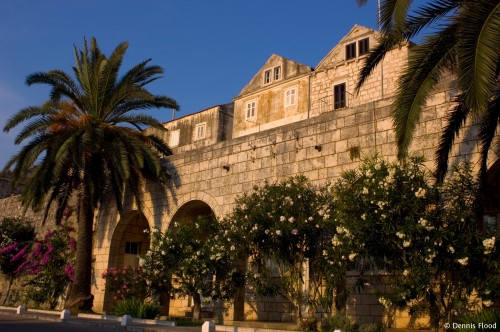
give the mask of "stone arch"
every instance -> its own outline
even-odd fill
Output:
[[[193,192],[185,195],[180,198],[177,203],[177,209],[174,210],[165,218],[166,222],[162,228],[167,230],[174,219],[179,220],[179,218],[186,218],[195,214],[198,213],[198,215],[205,215],[213,213],[218,220],[222,215],[221,209],[219,205],[215,199],[210,195],[206,193],[202,192]]]
[[[150,249],[150,224],[144,214],[138,210],[132,210],[122,215],[111,236],[107,268],[122,268],[130,266],[135,267],[139,266],[139,260],[138,255],[143,255]],[[104,310],[110,310],[112,303],[112,295],[107,288],[105,289],[104,300]]]

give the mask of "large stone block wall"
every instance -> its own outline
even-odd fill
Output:
[[[359,158],[353,158],[352,150],[358,150],[362,157],[377,154],[386,160],[396,160],[396,151],[391,114],[391,99],[384,99],[353,107],[323,113],[315,117],[276,128],[236,138],[168,157],[167,167],[172,175],[172,182],[167,193],[159,190],[148,190],[143,213],[151,226],[166,229],[177,211],[189,202],[200,201],[206,203],[219,219],[232,211],[236,197],[250,190],[253,186],[303,173],[314,183],[323,183],[335,179],[345,170],[357,167],[361,162]],[[454,93],[453,82],[438,86],[435,94],[430,97],[411,148],[411,152],[427,156],[429,169],[433,169],[433,158],[446,113],[453,105],[449,102]],[[96,246],[96,275],[100,275],[110,264],[109,258],[110,242],[119,219],[112,208],[107,212],[103,210],[99,217],[102,221],[97,232],[99,239]],[[461,138],[466,142],[457,142],[452,154],[452,160],[468,160],[474,163],[479,155],[473,139],[467,134],[475,130],[473,126],[467,126]],[[104,297],[104,288],[101,280],[96,280],[96,305]],[[259,318],[265,311],[252,313],[247,304],[245,315],[250,319]],[[382,308],[376,300],[370,312],[379,313]],[[288,317],[286,311],[272,315],[273,319],[279,316]],[[138,209],[132,205],[128,208],[132,211]],[[276,301],[274,307],[284,307]],[[374,301],[368,296],[364,301]],[[492,160],[498,157],[492,152]],[[495,143],[498,148],[498,138]]]

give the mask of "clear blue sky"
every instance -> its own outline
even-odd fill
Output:
[[[163,67],[165,71],[164,77],[150,85],[150,90],[157,94],[164,94],[177,100],[181,107],[178,117],[231,101],[252,78],[273,52],[312,67],[316,66],[319,62],[355,24],[376,28],[377,0],[372,0],[364,7],[358,7],[355,0],[95,0],[18,0],[12,1],[2,0],[0,4],[0,146],[0,169],[20,147],[13,144],[14,138],[22,125],[5,135],[3,128],[8,118],[25,106],[38,105],[47,99],[49,89],[45,86],[25,86],[25,78],[29,73],[59,69],[70,72],[74,62],[73,45],[82,48],[84,38],[95,36],[102,50],[108,55],[121,41],[129,41],[129,47],[123,65],[128,68],[148,58],[153,58],[151,63]],[[150,110],[150,114],[162,121],[171,120],[170,110]]]

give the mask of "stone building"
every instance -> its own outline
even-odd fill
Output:
[[[109,310],[110,295],[105,292],[104,281],[100,276],[106,268],[137,264],[136,255],[146,252],[149,247],[149,238],[142,232],[155,227],[166,231],[173,222],[193,219],[197,216],[212,213],[219,218],[231,212],[236,197],[267,179],[280,179],[302,173],[315,183],[323,183],[339,176],[343,170],[356,168],[360,162],[359,156],[369,156],[374,154],[391,161],[396,159],[396,149],[390,112],[399,74],[407,61],[412,45],[408,44],[390,51],[357,94],[354,89],[368,50],[377,43],[378,31],[355,25],[339,43],[313,68],[274,54],[264,64],[231,103],[220,105],[165,123],[168,130],[164,138],[174,151],[165,165],[173,178],[166,193],[152,184],[145,189],[145,203],[141,213],[132,200],[120,217],[113,207],[103,207],[96,216],[94,255],[94,311]],[[410,152],[425,155],[432,170],[435,151],[447,111],[453,107],[452,99],[458,91],[452,76],[444,78],[428,99],[415,134]],[[224,319],[238,320],[294,321],[294,314],[289,303],[275,299],[256,304],[247,298],[239,298]],[[498,229],[500,180],[499,141],[497,137],[488,162],[490,179],[496,189],[486,205],[486,219]],[[363,321],[381,321],[384,314],[382,307],[368,290],[366,294],[355,294],[348,300],[350,312]],[[466,159],[477,164],[478,151],[474,124],[465,127],[451,154],[451,163]],[[170,314],[183,314],[190,310],[190,299],[171,301]]]

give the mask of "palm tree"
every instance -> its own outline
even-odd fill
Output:
[[[161,67],[149,65],[150,59],[140,63],[119,77],[119,72],[128,43],[122,42],[108,57],[101,52],[95,38],[91,38],[90,47],[85,39],[83,52],[74,48],[77,66],[73,67],[74,78],[60,70],[33,73],[26,78],[27,85],[46,84],[51,88],[49,98],[43,105],[24,108],[7,121],[3,131],[7,132],[22,122],[29,121],[15,139],[16,144],[30,140],[6,165],[6,169],[13,168],[13,185],[23,184],[25,188],[22,194],[22,205],[38,210],[45,208],[45,219],[52,204],[56,206],[56,221],[60,221],[72,198],[76,200],[78,212],[76,264],[74,280],[65,306],[75,311],[88,311],[92,309],[93,298],[91,290],[92,234],[95,209],[112,195],[118,209],[121,213],[126,190],[131,191],[140,205],[140,189],[145,179],[153,178],[164,184],[168,177],[160,158],[171,153],[165,142],[160,137],[140,131],[147,126],[164,131],[162,124],[152,117],[132,111],[154,108],[166,108],[179,109],[176,101],[165,96],[155,96],[145,89],[146,85],[156,80],[163,71]]]
[[[383,37],[378,45],[369,54],[357,85],[358,90],[384,57],[386,53],[396,46],[409,41],[421,33],[423,29],[430,28],[431,33],[423,37],[423,43],[412,48],[409,57],[409,63],[399,79],[399,86],[393,106],[393,115],[399,159],[405,158],[426,99],[443,74],[448,71],[455,72],[460,93],[456,98],[456,106],[447,116],[447,123],[442,133],[436,155],[436,175],[439,181],[443,180],[447,172],[449,155],[454,141],[467,120],[472,118],[477,119],[479,126],[479,139],[481,158],[480,176],[483,180],[486,174],[488,153],[500,121],[500,2],[496,0],[438,0],[428,1],[412,10],[412,0],[383,0],[379,9],[379,23]],[[368,0],[356,0],[360,5],[365,4]]]

